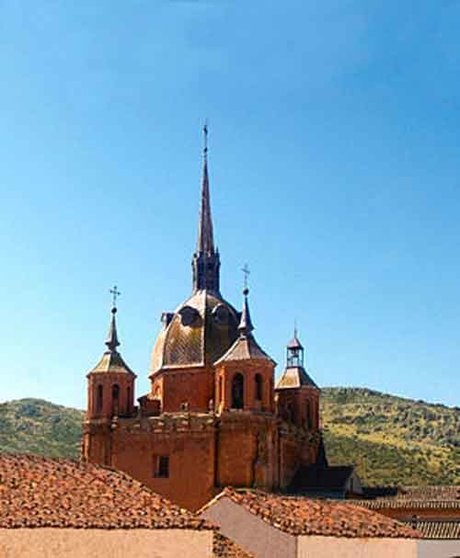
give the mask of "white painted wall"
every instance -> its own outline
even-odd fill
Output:
[[[460,540],[423,540],[418,542],[419,551],[418,558],[449,558],[460,557]]]
[[[86,529],[44,528],[33,529],[0,529],[0,558],[179,558],[212,558],[212,547],[213,531],[199,531],[180,529],[135,529],[113,530]]]
[[[298,558],[417,558],[417,540],[407,539],[377,538],[353,538],[331,537],[307,536],[301,536],[298,540]]]
[[[273,527],[226,496],[223,496],[202,512],[201,516],[218,525],[222,533],[231,539],[243,548],[253,553],[258,558],[296,558],[296,537],[285,533]]]

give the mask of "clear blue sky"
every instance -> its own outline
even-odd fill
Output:
[[[0,3],[1,133],[0,167],[1,341],[2,378],[0,400],[32,396],[81,407],[86,406],[86,373],[102,354],[109,316],[109,289],[115,282],[122,292],[118,312],[122,354],[139,376],[137,396],[146,392],[151,347],[159,329],[160,311],[173,309],[191,293],[191,256],[195,245],[201,166],[201,126],[206,116],[210,123],[210,170],[215,231],[222,258],[222,288],[224,296],[239,307],[243,263],[251,265],[251,307],[259,343],[283,366],[284,348],[297,318],[310,372],[320,385],[360,385],[409,397],[460,405],[460,316],[460,172],[460,3],[456,1],[289,0],[285,2],[222,0],[131,0],[4,1]]]

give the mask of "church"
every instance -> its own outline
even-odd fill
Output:
[[[241,309],[237,309],[225,299],[220,290],[220,255],[215,246],[211,212],[208,164],[207,131],[206,126],[197,246],[192,258],[192,293],[174,312],[164,312],[161,317],[161,329],[153,346],[149,376],[151,387],[149,392],[136,398],[136,375],[123,359],[118,349],[115,302],[112,311],[106,349],[97,365],[88,374],[88,403],[83,435],[82,456],[84,461],[105,465],[124,471],[157,493],[190,510],[197,510],[227,486],[238,488],[260,488],[269,491],[286,492],[303,473],[326,464],[319,422],[319,389],[304,369],[304,350],[296,333],[287,346],[285,370],[275,386],[275,362],[257,343],[249,308],[248,289],[244,288]]]

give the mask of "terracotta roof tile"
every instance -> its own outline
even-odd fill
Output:
[[[125,474],[108,468],[89,464],[81,464],[68,460],[52,459],[31,455],[22,455],[0,454],[0,528],[38,527],[114,529],[119,528],[162,528],[213,529],[212,525],[155,494],[141,484]]]
[[[427,486],[383,486],[363,487],[363,491],[367,499],[379,499],[419,501],[460,501],[460,485],[429,485]]]
[[[217,558],[255,558],[254,555],[244,550],[231,540],[220,533],[216,532],[214,535],[213,548],[213,556]]]
[[[376,498],[378,499],[364,500],[353,500],[353,504],[371,510],[384,510],[389,509],[393,510],[402,509],[425,509],[448,510],[460,510],[460,501],[456,500],[433,500],[411,499],[385,498]]]
[[[453,539],[455,540],[460,539],[460,520],[455,521],[455,520],[448,521],[440,520],[415,520],[408,523],[422,533],[424,539],[441,539],[446,540]]]
[[[316,500],[303,497],[292,497],[271,494],[256,490],[238,491],[226,488],[216,499],[227,496],[271,525],[285,532],[295,535],[309,535],[357,538],[379,537],[400,538],[420,538],[420,534],[412,528],[392,519],[348,503],[333,502],[322,500]]]
[[[460,503],[460,486],[456,485],[441,485],[437,486],[402,486],[397,489],[397,494],[393,497],[399,500],[406,500],[453,501],[458,500]]]

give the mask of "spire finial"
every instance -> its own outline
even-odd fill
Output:
[[[244,276],[244,287],[243,294],[247,295],[249,292],[248,282],[250,273],[250,271],[249,267],[247,263],[245,263],[244,267],[240,270],[243,272]]]
[[[240,322],[238,329],[240,333],[240,335],[245,336],[249,335],[254,329],[254,327],[251,320],[248,302],[248,296],[249,292],[248,283],[248,277],[250,273],[249,267],[246,263],[242,270],[244,274],[243,305]]]
[[[117,299],[121,294],[116,285],[115,284],[113,288],[109,290],[110,294],[112,294],[112,313],[114,308],[116,312],[116,305]]]
[[[193,273],[193,288],[194,292],[201,290],[207,290],[219,293],[219,282],[220,259],[218,251],[215,247],[214,242],[210,200],[208,168],[208,125],[206,121],[203,127],[204,142],[203,155],[203,167],[198,233],[197,247],[192,261]]]
[[[204,159],[206,163],[207,162],[208,144],[208,122],[206,119],[203,128],[204,150],[203,148]]]
[[[207,154],[208,152],[208,126],[206,122],[203,128],[204,138],[204,160],[202,182],[200,211],[199,228],[197,252],[214,253],[214,249],[213,228],[211,215],[210,202],[209,183]]]
[[[117,347],[120,345],[117,334],[116,319],[117,307],[116,305],[117,299],[121,294],[118,290],[116,285],[111,289],[109,291],[112,296],[112,302],[111,317],[107,339],[105,343],[108,348],[109,352],[116,352]]]

